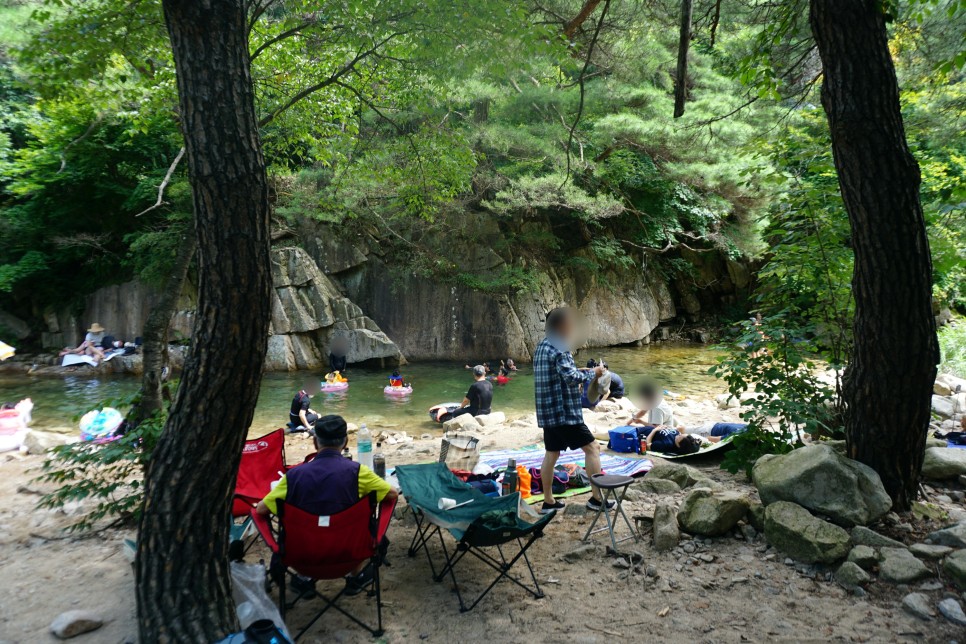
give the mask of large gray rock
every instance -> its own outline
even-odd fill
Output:
[[[966,449],[961,449],[942,447],[931,447],[926,449],[922,469],[922,476],[926,479],[939,480],[952,479],[966,473]]]
[[[961,590],[966,590],[966,550],[958,550],[947,556],[943,562],[943,570],[946,576]]]
[[[765,537],[771,545],[793,559],[807,563],[830,563],[843,559],[849,552],[851,544],[849,534],[842,528],[813,516],[808,510],[794,503],[783,501],[777,501],[765,507]]]
[[[673,481],[682,489],[697,486],[709,488],[721,487],[700,471],[694,468],[679,463],[663,462],[655,465],[648,473],[646,478],[651,479],[663,479]]]
[[[727,533],[747,514],[750,504],[749,499],[740,493],[728,491],[715,492],[706,488],[695,488],[686,497],[678,512],[678,523],[682,530],[691,534],[707,536],[717,536]]]
[[[938,383],[942,383],[951,393],[966,392],[966,379],[950,374],[940,374],[935,381]]]
[[[951,388],[945,383],[938,380],[934,383],[933,393],[938,396],[945,397],[950,396],[952,392]]]
[[[902,603],[904,610],[914,616],[927,621],[932,619],[936,614],[932,607],[932,603],[928,596],[922,593],[910,593],[903,598]]]
[[[959,601],[951,597],[947,597],[940,601],[938,605],[939,612],[949,621],[959,626],[966,626],[966,616]]]
[[[868,583],[871,579],[870,575],[857,564],[850,561],[846,561],[841,564],[834,574],[835,581],[845,588],[850,590],[861,587]]]
[[[504,413],[498,411],[476,417],[477,423],[485,427],[493,427],[501,425],[506,422],[506,417]]]
[[[962,522],[931,533],[927,536],[931,542],[936,545],[942,545],[957,548],[966,548],[966,522]]]
[[[453,432],[466,432],[479,431],[481,426],[477,419],[470,414],[464,414],[443,422],[444,431]]]
[[[681,491],[681,487],[674,481],[668,479],[652,478],[646,475],[643,479],[633,485],[632,488],[647,495],[665,495],[677,493]]]
[[[3,328],[9,334],[8,341],[17,340],[21,340],[30,336],[31,332],[30,326],[26,322],[15,316],[0,309],[0,328]]]
[[[314,338],[306,334],[285,334],[283,335],[272,335],[268,337],[266,360],[266,371],[316,370],[323,364],[321,351]]]
[[[757,501],[752,501],[746,518],[753,528],[759,532],[764,532],[765,512],[765,508],[763,504]]]
[[[36,455],[42,455],[56,447],[79,441],[79,437],[75,437],[68,434],[30,429],[26,435],[23,444],[29,454]]]
[[[947,546],[924,544],[914,544],[909,547],[910,552],[921,559],[928,560],[939,560],[951,553],[953,549]]]
[[[784,455],[767,455],[760,458],[753,467],[752,477],[762,501],[766,506],[777,501],[789,501],[826,516],[842,526],[865,525],[884,516],[891,509],[891,500],[885,490],[877,473],[867,466],[842,456],[829,447],[819,444],[801,448]]]
[[[313,259],[301,248],[291,247],[272,250],[272,271],[273,283],[271,335],[268,340],[266,370],[273,371],[321,369],[325,365],[330,343],[337,336],[345,342],[347,359],[351,364],[377,360],[388,365],[397,365],[405,361],[398,347],[361,308],[343,295],[337,285],[321,271]]]
[[[932,395],[932,411],[940,417],[940,418],[947,419],[951,418],[955,412],[955,402],[950,398],[936,395]]]
[[[344,232],[328,225],[320,224],[315,230],[303,235],[303,242],[307,250],[323,271],[329,275],[343,272],[361,265],[368,261],[364,246],[361,247],[347,241]],[[304,225],[311,225],[307,221]]]
[[[659,503],[656,507],[654,512],[653,531],[653,544],[656,550],[661,551],[671,550],[677,546],[680,538],[680,534],[675,510],[669,503]]]
[[[879,576],[881,580],[898,584],[908,584],[934,576],[930,569],[905,548],[881,548],[880,556]]]
[[[851,530],[852,540],[854,544],[874,547],[876,548],[885,547],[904,548],[904,544],[881,534],[864,526],[857,526]]]
[[[84,610],[71,610],[60,614],[53,621],[50,626],[50,630],[53,635],[60,639],[68,639],[100,628],[104,623],[103,618],[93,612]]]
[[[872,547],[865,545],[857,545],[851,549],[848,555],[847,560],[857,565],[866,570],[870,570],[878,563],[878,559]]]

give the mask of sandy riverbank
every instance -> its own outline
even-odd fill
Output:
[[[904,589],[884,583],[872,583],[863,597],[852,595],[831,581],[831,568],[792,564],[747,529],[713,539],[685,539],[677,549],[658,554],[646,539],[629,547],[645,557],[639,571],[620,569],[601,546],[567,562],[562,556],[577,549],[589,518],[581,511],[583,497],[570,499],[571,509],[556,519],[532,551],[534,567],[548,597],[538,601],[503,583],[473,612],[461,615],[448,583],[432,583],[425,558],[407,559],[404,549],[412,535],[412,523],[401,505],[390,533],[394,543],[384,583],[386,642],[469,642],[473,641],[516,642],[556,639],[579,642],[605,642],[628,639],[664,642],[885,641],[949,642],[962,634],[944,621],[922,622],[897,607]],[[65,537],[61,529],[73,519],[63,512],[34,509],[38,494],[48,488],[31,482],[42,458],[19,454],[0,457],[0,493],[9,501],[0,512],[0,640],[8,642],[52,642],[47,625],[62,611],[78,608],[96,610],[108,621],[100,630],[78,637],[75,642],[118,643],[135,641],[133,575],[121,543],[131,530],[110,530],[90,538]],[[434,458],[439,442],[429,422],[405,430],[415,439],[385,447],[390,466]],[[539,431],[529,417],[516,417],[497,427],[480,429],[484,449],[522,446],[539,440]],[[342,618],[332,614],[302,642],[361,642],[372,641]],[[689,426],[709,420],[736,420],[735,410],[719,411],[713,402],[689,401],[675,404],[678,421]],[[626,506],[630,516],[651,516],[658,500],[680,504],[686,491],[663,495],[635,494]],[[718,483],[757,498],[753,486],[718,469],[716,460],[693,464]],[[596,430],[613,426],[629,412],[609,411],[586,418]],[[288,439],[287,456],[294,463],[309,451],[309,441],[296,436]],[[299,625],[308,612],[300,608],[290,613],[290,624]],[[256,547],[248,559],[266,558],[265,550]],[[357,607],[372,601],[360,596],[349,600]],[[403,428],[373,428],[400,432]]]

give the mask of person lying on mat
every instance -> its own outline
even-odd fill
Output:
[[[698,452],[702,444],[701,437],[686,434],[683,428],[676,429],[664,427],[645,427],[639,431],[639,436],[646,432],[647,450],[657,452],[681,455],[692,454]]]
[[[576,368],[572,352],[578,333],[577,311],[567,307],[560,307],[549,312],[546,319],[546,337],[537,345],[533,362],[537,424],[542,428],[546,453],[541,467],[542,485],[544,495],[543,513],[563,508],[564,504],[554,499],[552,491],[555,465],[562,450],[580,449],[584,452],[586,473],[591,477],[601,471],[600,449],[594,436],[584,422],[581,403],[582,387],[585,381],[598,379],[605,372],[601,366],[586,371]],[[587,505],[590,510],[601,510],[603,502],[596,486]],[[608,507],[613,507],[613,501],[608,501]]]
[[[318,413],[311,409],[310,405],[313,391],[317,390],[318,385],[314,379],[309,377],[305,381],[302,388],[293,398],[290,409],[290,423],[293,429],[301,427],[307,430],[311,429],[319,417]]]
[[[672,407],[663,397],[662,391],[655,382],[646,381],[637,385],[636,392],[640,402],[640,410],[628,421],[628,425],[644,425],[674,427],[674,416]]]
[[[709,441],[713,443],[719,442],[729,437],[747,430],[748,425],[745,423],[708,423],[687,429],[687,433],[705,437]]]
[[[256,507],[256,513],[265,516],[277,513],[277,501],[281,500],[311,514],[325,516],[336,514],[347,509],[369,494],[375,492],[378,500],[395,499],[399,493],[369,468],[353,460],[342,457],[342,451],[347,445],[347,422],[339,415],[326,415],[316,421],[313,436],[317,453],[313,460],[292,469],[281,478],[272,490]],[[372,581],[373,573],[372,567],[364,563],[346,578],[346,595],[354,595],[363,591]],[[311,589],[312,581],[303,579],[295,584],[298,592],[303,593]]]

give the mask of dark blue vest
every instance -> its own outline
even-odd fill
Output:
[[[336,450],[323,450],[311,461],[293,468],[286,474],[287,490],[285,502],[312,514],[323,516],[335,514],[352,506],[359,500],[359,478],[360,464],[344,457]]]

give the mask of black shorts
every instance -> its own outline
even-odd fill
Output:
[[[582,423],[577,425],[567,425],[544,428],[544,442],[546,451],[551,452],[558,452],[570,449],[579,449],[595,441],[596,440],[586,424]]]

